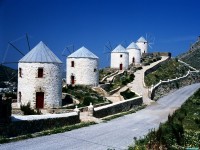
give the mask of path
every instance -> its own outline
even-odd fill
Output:
[[[138,70],[134,73],[135,77],[133,81],[133,82],[130,83],[126,86],[122,88],[117,92],[110,96],[106,97],[107,98],[112,101],[115,102],[123,100],[122,96],[121,98],[120,96],[120,92],[124,91],[128,88],[130,88],[130,89],[138,94],[143,96],[143,103],[148,105],[152,102],[148,97],[148,88],[145,88],[143,84],[144,78],[144,73],[147,69],[151,68],[161,62],[166,60],[167,58],[168,60],[168,56],[162,56],[162,59],[147,66],[141,66],[144,68],[140,70]]]
[[[198,89],[200,88],[200,82],[180,89],[160,99],[156,102],[142,110],[135,113],[118,118],[110,121],[106,123],[102,123],[95,125],[63,133],[46,136],[31,139],[10,143],[0,145],[0,150],[53,150],[57,149],[78,150],[107,150],[108,148],[118,150],[127,149],[129,145],[133,142],[133,137],[142,137],[147,134],[150,129],[154,128],[158,128],[160,122],[164,122],[168,119],[168,114],[174,112],[174,110],[181,106],[185,101],[190,96]]]

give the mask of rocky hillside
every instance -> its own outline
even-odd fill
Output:
[[[191,45],[190,49],[185,53],[179,56],[178,58],[183,61],[189,64],[193,67],[197,69],[200,69],[200,37],[195,43]]]
[[[15,70],[6,66],[2,65],[0,65],[0,82],[4,81],[8,81],[17,82],[17,70]]]

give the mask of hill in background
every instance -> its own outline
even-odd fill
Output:
[[[195,43],[191,45],[190,50],[189,48],[188,52],[185,53],[180,55],[181,56],[178,56],[179,59],[189,64],[193,67],[197,69],[200,69],[200,36],[199,38]]]
[[[0,82],[6,81],[17,82],[17,70],[11,68],[3,65],[0,65]]]

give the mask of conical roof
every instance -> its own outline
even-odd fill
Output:
[[[20,62],[29,63],[62,63],[62,61],[47,47],[41,40],[35,47],[22,58],[18,61]]]
[[[73,53],[68,56],[68,58],[93,58],[98,59],[98,57],[86,48],[84,46],[80,48]]]
[[[147,42],[147,41],[143,36],[141,37],[136,41],[139,42]]]
[[[133,42],[126,48],[129,49],[136,49],[140,50],[140,48],[135,44],[137,43]]]
[[[114,53],[128,53],[124,47],[120,44],[111,52]]]

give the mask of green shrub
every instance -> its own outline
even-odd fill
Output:
[[[35,111],[34,109],[30,108],[30,104],[28,101],[27,105],[20,105],[20,108],[22,112],[23,110],[23,114],[26,115],[40,115],[41,113],[42,112],[38,109]]]
[[[89,103],[94,103],[94,101],[91,97],[87,96],[88,97],[84,97],[83,104],[83,105],[88,106],[91,104]]]
[[[129,99],[135,97],[137,95],[133,92],[129,90],[131,89],[128,89],[122,92],[120,92],[120,96],[121,94],[124,98],[125,99]]]

